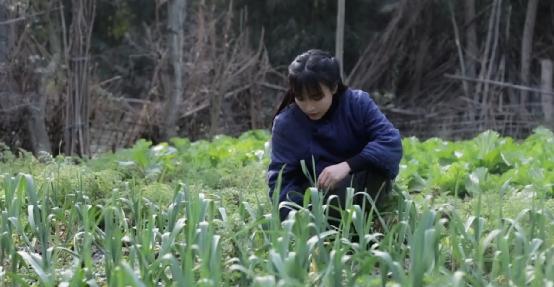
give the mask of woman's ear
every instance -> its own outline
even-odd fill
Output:
[[[334,95],[338,90],[338,83],[337,86],[336,84],[332,90],[332,94]]]

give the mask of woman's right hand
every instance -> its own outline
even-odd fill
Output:
[[[318,179],[317,187],[325,189],[331,189],[338,183],[344,179],[350,173],[351,169],[347,162],[341,162],[341,163],[334,165],[329,166],[324,169],[321,173]]]

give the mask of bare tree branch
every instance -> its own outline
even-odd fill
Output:
[[[554,92],[547,91],[540,89],[532,88],[527,86],[514,84],[510,83],[491,80],[485,79],[478,79],[461,76],[459,75],[445,74],[444,76],[447,78],[460,80],[464,81],[477,82],[495,85],[503,87],[521,90],[521,91],[534,92],[545,94],[554,95]]]
[[[0,109],[0,113],[10,113],[17,112],[30,106],[28,105],[30,104],[19,104],[14,106],[2,109]]]
[[[63,7],[57,7],[46,11],[34,13],[35,14],[28,15],[2,21],[1,20],[0,25],[7,25],[19,22],[24,21],[28,19],[33,18],[61,9]]]

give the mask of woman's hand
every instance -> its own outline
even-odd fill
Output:
[[[317,188],[324,188],[329,189],[333,188],[333,187],[347,176],[351,170],[351,169],[347,162],[341,162],[341,163],[334,165],[329,166],[324,169],[319,176],[318,181]]]

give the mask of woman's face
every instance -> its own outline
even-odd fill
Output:
[[[302,111],[312,120],[318,120],[322,118],[326,113],[329,109],[332,103],[332,99],[336,89],[332,91],[325,85],[320,83],[321,90],[322,94],[309,94],[306,92],[303,93],[301,99],[295,98],[295,102]]]

